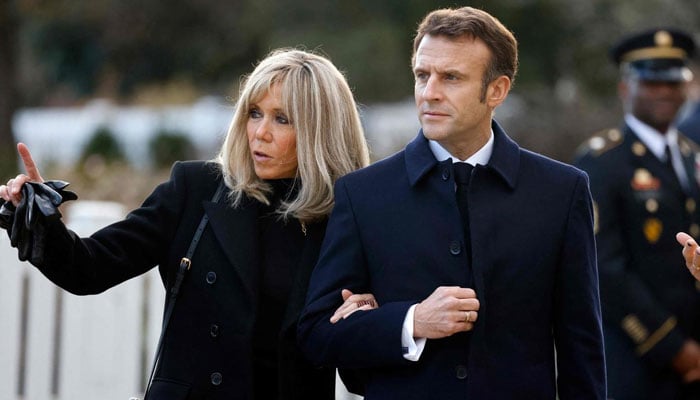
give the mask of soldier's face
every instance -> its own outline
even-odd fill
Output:
[[[686,100],[687,84],[683,82],[664,82],[646,81],[635,79],[630,79],[622,83],[621,92],[627,111],[631,112],[636,118],[664,134]]]

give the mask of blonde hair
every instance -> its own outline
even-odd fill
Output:
[[[301,180],[301,186],[296,197],[282,204],[277,211],[286,219],[292,217],[304,222],[319,220],[328,215],[333,207],[333,185],[339,177],[369,164],[369,153],[355,102],[350,89],[342,73],[326,58],[306,51],[294,49],[278,49],[270,53],[259,63],[251,74],[243,80],[233,118],[216,162],[220,165],[226,185],[231,188],[230,199],[233,206],[239,205],[245,195],[269,205],[268,195],[271,190],[270,186],[256,175],[247,137],[246,128],[251,105],[263,98],[274,85],[278,85],[284,113],[289,117],[296,134],[298,167],[295,185]]]

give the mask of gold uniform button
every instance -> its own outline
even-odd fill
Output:
[[[597,151],[598,151],[604,148],[605,144],[605,140],[603,138],[599,137],[594,137],[589,140],[589,146],[592,150]]]
[[[636,155],[640,157],[645,155],[646,151],[646,147],[640,142],[637,141],[633,143],[632,148],[632,152]]]
[[[621,132],[617,129],[612,129],[608,131],[608,138],[614,142],[620,141],[622,137]]]
[[[696,237],[700,236],[700,226],[697,225],[699,224],[693,223],[690,227],[689,232],[691,236]]]
[[[691,151],[690,147],[685,143],[683,143],[680,145],[680,149],[683,156],[687,157],[690,155]]]
[[[655,199],[648,199],[646,202],[646,210],[650,213],[655,213],[658,209],[659,206],[657,200]]]
[[[689,197],[686,201],[686,209],[688,213],[694,213],[696,209],[696,203],[694,199],[690,198]]]

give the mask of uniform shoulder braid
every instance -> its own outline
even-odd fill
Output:
[[[700,146],[694,141],[686,136],[681,132],[678,137],[678,142],[680,150],[684,157],[688,157],[691,153],[696,154],[700,153]]]
[[[623,134],[619,129],[613,128],[609,129],[605,129],[598,132],[593,135],[581,145],[577,151],[578,156],[589,154],[594,157],[599,156],[623,143]]]

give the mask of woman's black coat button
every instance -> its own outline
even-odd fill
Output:
[[[458,379],[462,380],[467,378],[467,369],[465,366],[461,365],[457,365],[455,369],[457,379]]]
[[[216,372],[211,374],[211,381],[212,385],[217,386],[221,384],[222,382],[222,374],[218,372]]]
[[[218,337],[219,333],[220,330],[218,325],[216,324],[211,324],[210,329],[210,335],[213,339],[214,338]]]

